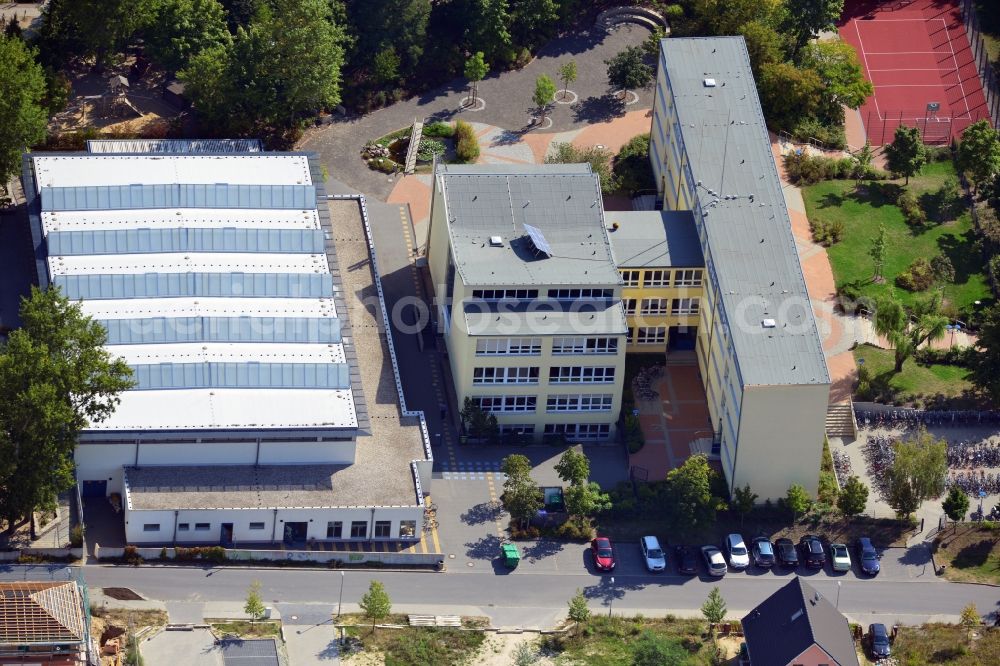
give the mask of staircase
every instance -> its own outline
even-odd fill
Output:
[[[847,401],[830,404],[826,418],[826,433],[828,437],[855,438],[857,433],[857,427],[854,415],[853,405],[849,398]]]
[[[411,133],[404,168],[404,174],[412,174],[415,169],[420,141],[422,137],[423,122],[415,119],[411,129]]]

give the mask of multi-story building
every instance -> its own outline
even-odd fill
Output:
[[[503,435],[519,434],[537,439],[547,436],[562,436],[575,441],[613,438],[621,404],[627,327],[622,306],[622,286],[605,226],[599,181],[587,165],[483,166],[438,166],[434,178],[427,259],[435,291],[437,326],[445,340],[459,406],[467,399],[496,416]]]
[[[783,496],[791,483],[799,483],[812,493],[817,487],[830,381],[823,350],[803,276],[743,37],[662,39],[651,131],[651,161],[664,210],[692,212],[704,262],[696,351],[723,469],[731,487],[747,484],[763,499]]]
[[[375,291],[376,269],[340,272],[336,252],[369,257],[358,203],[327,202],[318,160],[306,153],[266,153],[244,142],[93,142],[88,153],[25,155],[24,178],[39,285],[55,285],[108,331],[106,350],[130,364],[136,381],[110,417],[83,430],[75,452],[77,475],[84,497],[118,496],[129,543],[270,543],[283,541],[419,539],[430,466],[429,444],[418,415],[400,415],[399,405],[385,400],[369,407],[363,398],[382,384],[392,385],[395,366],[383,337],[360,353],[354,345],[348,313],[366,330],[384,330],[378,317],[356,302],[358,293]]]

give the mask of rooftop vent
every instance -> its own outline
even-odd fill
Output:
[[[804,613],[804,609],[799,608],[791,617],[791,621],[793,622],[803,615]]]
[[[489,243],[491,247],[503,247],[503,242],[502,237],[497,235],[489,237]]]
[[[717,84],[715,79],[713,78],[705,78],[703,82],[705,87],[711,88],[712,87],[716,87]]]
[[[771,318],[767,318],[762,320],[762,327],[767,329],[768,328],[776,328],[776,320]]]

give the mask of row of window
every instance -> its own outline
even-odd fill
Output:
[[[558,289],[548,289],[548,297],[551,299],[564,300],[587,299],[611,299],[613,296],[613,289],[589,288],[562,288]]]
[[[702,285],[702,269],[690,269],[658,270],[626,270],[620,271],[625,287],[637,287],[641,285],[645,287],[696,287]]]
[[[613,402],[613,394],[569,394],[548,396],[546,402],[546,412],[555,412],[611,411]],[[537,396],[516,396],[503,395],[499,396],[472,396],[472,402],[484,411],[492,413],[514,413],[518,412],[535,413],[537,405]]]
[[[498,384],[538,384],[540,368],[535,366],[532,367],[475,367],[473,374],[473,385]],[[615,367],[568,366],[557,366],[549,368],[549,383],[613,383],[615,378]]]
[[[610,436],[610,424],[546,424],[543,431],[545,436],[561,435],[571,439],[601,439]],[[529,436],[534,435],[536,429],[534,424],[508,424],[500,426],[500,436],[511,436],[516,435]]]
[[[503,300],[507,299],[522,300],[532,300],[538,297],[538,289],[473,289],[472,294],[473,299],[490,300]]]
[[[660,298],[636,299],[622,299],[626,315],[663,315],[667,314],[674,315],[693,315],[698,314],[700,303],[700,298],[678,298],[674,299]]]
[[[535,337],[514,337],[510,338],[478,338],[476,344],[476,355],[480,356],[493,355],[540,355],[542,350],[542,339]],[[611,337],[555,337],[552,342],[552,353],[557,355],[576,354],[618,354],[618,339]]]
[[[639,327],[637,328],[630,328],[630,339],[637,344],[661,344],[666,342],[667,327]]]
[[[369,522],[363,521],[352,521],[350,528],[350,539],[362,539],[367,538]],[[374,538],[391,538],[392,521],[375,521],[373,531]],[[331,521],[327,523],[326,538],[331,539],[343,539],[343,521]],[[399,538],[413,538],[416,534],[416,521],[410,520],[402,520],[400,524]],[[147,523],[143,525],[143,532],[159,532],[162,524],[156,523]],[[248,526],[249,530],[261,531],[266,529],[265,522],[250,522]],[[194,523],[194,531],[211,531],[211,523]],[[177,525],[177,531],[182,532],[190,531],[191,523],[184,522]]]

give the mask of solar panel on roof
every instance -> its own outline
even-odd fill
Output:
[[[535,247],[537,251],[551,257],[553,253],[542,231],[536,227],[528,224],[523,224],[524,228]]]
[[[200,388],[295,388],[318,389],[350,389],[349,369],[346,363],[282,363],[236,362],[202,362],[198,363],[160,363],[131,365],[136,382],[135,390],[195,389]]]
[[[261,342],[284,343],[342,343],[340,320],[336,318],[282,317],[204,317],[165,317],[110,319],[98,320],[108,331],[107,345],[148,344],[190,342]]]

